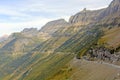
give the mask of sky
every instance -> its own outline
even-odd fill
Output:
[[[75,14],[75,13],[79,12],[84,8],[91,9],[89,10],[94,10],[106,7],[109,5],[112,0],[0,0],[0,36],[1,36],[5,34],[10,34],[14,32],[19,32],[25,28],[29,28],[34,27],[39,29],[45,24],[50,21],[58,19],[63,18],[68,21],[70,16]]]

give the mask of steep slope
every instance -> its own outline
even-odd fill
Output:
[[[91,25],[91,27],[89,27],[91,28],[85,27],[82,29],[68,40],[57,49],[55,50],[58,52],[69,52],[77,54],[77,56],[79,59],[82,55],[83,57],[83,55],[90,47],[96,43],[98,39],[102,36],[103,32],[102,34],[102,31],[99,29],[100,28],[95,25]]]
[[[115,49],[119,48],[120,44],[120,27],[116,27],[111,29],[106,29],[104,34],[105,35],[101,37],[98,42],[100,45],[104,45],[106,47],[110,49]]]
[[[52,34],[52,37],[38,46],[36,47],[36,51],[43,52],[54,52],[55,48],[56,49],[66,41],[68,40],[74,35],[78,32],[80,31],[78,30],[80,30],[82,26],[77,27],[73,25],[74,26],[72,26],[61,28]]]

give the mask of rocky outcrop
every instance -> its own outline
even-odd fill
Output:
[[[90,54],[90,58],[94,58],[96,60],[101,60],[105,61],[112,62],[112,63],[120,61],[120,52],[116,52],[113,50],[109,50],[105,48],[99,47],[101,48],[93,48],[95,49],[91,48],[88,52]]]
[[[59,29],[67,26],[69,24],[63,19],[60,19],[56,20],[49,22],[40,29],[40,32],[47,33],[51,35],[52,34]]]

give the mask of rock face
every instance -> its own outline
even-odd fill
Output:
[[[109,24],[110,24],[110,22],[115,22],[119,23],[120,21],[114,21],[112,20],[117,18],[115,17],[119,18],[120,14],[119,15],[120,11],[120,0],[113,0],[110,5],[106,8],[98,10],[91,10],[93,11],[89,10],[87,10],[85,9],[87,8],[83,9],[84,10],[72,16],[71,17],[69,21],[70,23],[74,24],[85,25],[91,23],[97,22],[103,20],[101,21]],[[108,23],[107,21],[108,19],[109,21]]]
[[[115,13],[120,12],[120,0],[113,0],[109,6],[101,13],[99,17],[104,18],[105,16],[112,15]]]
[[[69,24],[63,19],[58,19],[60,20],[56,20],[49,22],[40,29],[40,32],[51,34],[52,34],[59,29],[67,26]]]
[[[113,25],[117,25],[115,24],[120,25],[120,0],[113,0],[109,6],[98,16],[98,19],[102,20],[102,22],[101,20],[102,24],[106,24],[109,25],[107,24]]]
[[[91,11],[92,10],[87,10],[85,9],[87,8],[83,9],[84,10],[78,13],[73,16],[72,15],[69,21],[69,22],[73,24],[73,23],[77,23],[83,25],[95,22],[97,21],[97,18],[99,15],[104,9]]]

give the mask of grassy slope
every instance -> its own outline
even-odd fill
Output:
[[[103,37],[98,41],[99,44],[104,45],[108,48],[112,49],[113,48],[114,49],[119,47],[120,45],[120,27],[114,27],[116,28],[109,29],[105,29],[104,33],[105,31],[105,33]]]
[[[13,80],[14,78],[15,77],[22,73],[23,73],[30,69],[30,65],[31,66],[37,62],[37,61],[42,59],[44,57],[48,55],[46,54],[42,54],[34,53],[31,53],[27,54],[16,59],[11,62],[10,62],[7,64],[3,66],[1,70],[3,71],[1,72],[0,70],[0,73],[4,74],[1,76],[4,76],[2,80]]]
[[[115,76],[116,78],[119,71],[120,71],[119,68],[115,68],[111,66],[104,64],[91,62],[74,59],[73,60],[62,68],[61,69],[57,74],[53,76],[50,80],[114,80]]]
[[[56,50],[56,51],[67,52],[76,53],[78,56],[79,57],[85,53],[89,48],[90,46],[97,42],[97,40],[101,37],[102,33],[102,31],[98,28],[95,26],[94,25],[91,29],[87,28],[84,29],[86,30],[83,29],[73,36],[62,45],[57,49]]]
[[[30,74],[27,75],[25,79],[26,80],[45,80],[49,78],[59,71],[59,69],[71,60],[74,56],[71,54],[57,53],[55,54],[49,56],[49,57],[42,61],[38,63],[38,64],[33,67],[32,68],[32,72],[31,70]]]
[[[106,65],[98,63],[88,62],[82,62],[82,63],[78,60],[73,60],[73,62],[71,63],[69,63],[60,69],[60,71],[54,75],[54,76],[49,79],[50,80],[89,80],[87,79],[92,80],[114,80],[117,75],[117,74],[119,71],[119,69]],[[89,39],[93,38],[91,39],[94,39],[90,41],[91,44],[93,40],[93,42],[98,40],[95,40],[98,38],[99,41],[98,42],[103,45],[105,43],[107,43],[106,47],[109,48],[111,48],[111,46],[114,48],[116,48],[120,46],[120,42],[119,44],[120,38],[120,28],[118,27],[114,27],[116,28],[113,28],[109,30],[110,29],[105,29],[104,31],[105,33],[101,38],[97,36],[95,38],[92,36],[84,37],[87,35],[85,35],[80,38],[79,38],[80,36],[78,35],[73,38],[70,39],[61,46],[60,47],[57,51],[68,52],[77,52],[73,50],[78,50],[76,49],[74,49],[80,46],[78,45],[83,46],[79,43],[83,41],[85,41],[83,42],[84,44],[87,39],[88,42],[89,43]],[[81,51],[83,51],[79,53],[81,54],[83,52],[84,54],[84,50],[88,47],[85,48],[85,45],[84,48],[84,49],[79,49]],[[88,44],[86,45],[89,46]],[[95,32],[96,34],[96,31]],[[84,35],[84,32],[83,33]]]
[[[22,56],[22,59],[15,61],[14,61],[7,66],[9,67],[4,66],[6,67],[3,69],[5,71],[2,71],[7,73],[4,73],[4,77],[0,77],[2,78],[0,80],[24,80],[22,79],[27,80],[45,80],[50,78],[51,77],[61,69],[61,67],[62,67],[66,64],[72,59],[73,59],[74,55],[73,54],[65,53],[55,53],[48,56],[45,55],[48,55],[44,53],[45,56],[39,55],[41,54],[39,54],[34,55],[33,53],[31,57],[31,55],[25,59],[23,59],[27,57],[25,57],[23,58]],[[5,69],[9,68],[8,69],[8,70]],[[19,65],[18,63],[19,60]],[[18,65],[15,65],[16,64]]]
[[[65,37],[64,35],[60,36],[55,36],[48,40],[44,43],[36,48],[30,53],[25,56],[10,63],[3,68],[4,71],[2,72],[7,72],[5,71],[9,72],[3,75],[6,76],[2,79],[7,80],[43,80],[62,80],[66,80],[70,78],[74,78],[73,79],[76,77],[71,77],[75,71],[76,73],[78,69],[73,67],[69,67],[70,63],[69,65],[66,65],[69,61],[73,59],[74,55],[71,53],[75,53],[79,55],[78,56],[85,53],[87,49],[99,39],[101,35],[101,30],[100,32],[99,28],[93,27],[93,29],[89,30],[90,29],[85,30],[87,29],[78,32],[73,36],[70,39],[70,36]],[[82,73],[78,72],[80,75],[85,77],[86,74],[90,74],[85,68]],[[55,52],[55,53],[49,55],[49,51],[56,49],[57,47],[57,49]],[[40,51],[46,51],[44,52],[40,53],[42,52]],[[47,54],[48,54],[48,56],[44,56]],[[69,31],[68,29],[67,31]],[[9,67],[6,67],[7,66]]]
[[[81,30],[81,25],[80,27],[72,26],[68,26],[70,27],[61,28],[53,34],[53,37],[46,41],[44,43],[37,47],[39,50],[39,51],[43,51],[41,52],[46,51],[53,51],[64,43],[68,40],[74,35],[78,32],[79,32],[80,28]],[[76,29],[77,28],[79,29]]]
[[[29,70],[31,74],[31,69],[34,67],[39,67],[34,69],[42,70],[41,69],[40,64],[44,65],[44,66],[47,65],[48,67],[52,65],[49,64],[47,64],[50,63],[54,65],[54,64],[58,64],[56,63],[60,61],[61,62],[62,65],[63,63],[63,65],[67,63],[73,56],[71,56],[73,54],[70,54],[70,57],[69,55],[61,53],[56,55],[52,55],[48,57],[47,57],[48,59],[43,60],[43,59],[41,61],[41,58],[43,58],[46,56],[43,56],[47,54],[48,55],[53,52],[51,51],[53,50],[60,46],[61,45],[67,40],[74,34],[77,33],[72,31],[74,30],[70,28],[70,30],[67,29],[63,31],[63,30],[62,28],[60,32],[56,32],[56,34],[58,34],[57,36],[53,35],[55,36],[45,42],[39,46],[38,46],[35,48],[29,53],[20,57],[5,65],[1,68],[2,72],[0,73],[4,75],[1,76],[5,76],[1,79],[8,80],[14,80],[23,79],[29,72]],[[58,71],[60,67],[61,67],[63,66],[59,64],[60,65],[58,65],[53,68],[57,68],[54,70],[56,71],[58,67]],[[70,34],[69,36],[67,35],[65,37],[65,31],[68,34]],[[42,63],[47,60],[48,60],[49,59],[50,60],[46,62],[48,62],[49,63],[43,63],[45,64]],[[51,60],[51,57],[54,56],[55,58],[54,60],[54,58]],[[58,36],[61,32],[62,34],[63,35]],[[41,76],[41,74],[38,74],[38,76]],[[35,74],[33,78],[36,78]],[[65,56],[69,58],[64,58]],[[61,61],[63,60],[63,61],[62,63]],[[2,73],[5,72],[5,74]],[[51,61],[53,62],[50,62],[49,61]],[[72,32],[74,33],[71,33]]]
[[[84,32],[80,32],[80,31],[73,36],[70,40],[72,39],[73,40],[72,46],[68,39],[71,37],[69,36],[65,37],[64,35],[56,37],[50,39],[46,42],[41,45],[43,46],[39,46],[32,52],[23,57],[20,58],[22,59],[17,59],[17,60],[12,62],[7,65],[8,67],[2,68],[6,71],[10,73],[5,74],[5,76],[4,80],[19,80],[17,79],[24,80],[22,79],[29,80],[44,80],[49,79],[53,76],[58,72],[60,71],[61,67],[62,67],[68,63],[74,56],[72,53],[75,53],[77,50],[79,53],[76,54],[80,55],[81,52],[78,51],[81,51],[85,49],[85,48],[89,48],[89,46],[96,42],[97,36],[99,39],[99,31],[98,29],[94,29],[89,31],[87,31],[81,30]],[[75,51],[66,52],[66,51],[62,53],[62,52],[57,51],[53,54],[51,54],[47,57],[41,60],[39,55],[47,53],[49,54],[49,52],[48,51],[54,49],[58,48],[60,45],[67,46],[63,44],[65,42],[66,45],[66,40],[68,40],[69,44],[67,44],[68,48]],[[33,52],[38,53],[33,57],[31,56],[35,53]],[[45,51],[44,53],[39,53],[44,50]],[[89,40],[91,41],[88,41],[89,37],[90,38],[93,38]],[[80,45],[84,43],[86,44],[81,46]],[[75,48],[70,48],[73,47]],[[68,29],[67,31],[69,31]],[[47,51],[45,50],[49,50]],[[9,67],[9,69],[7,68]]]

